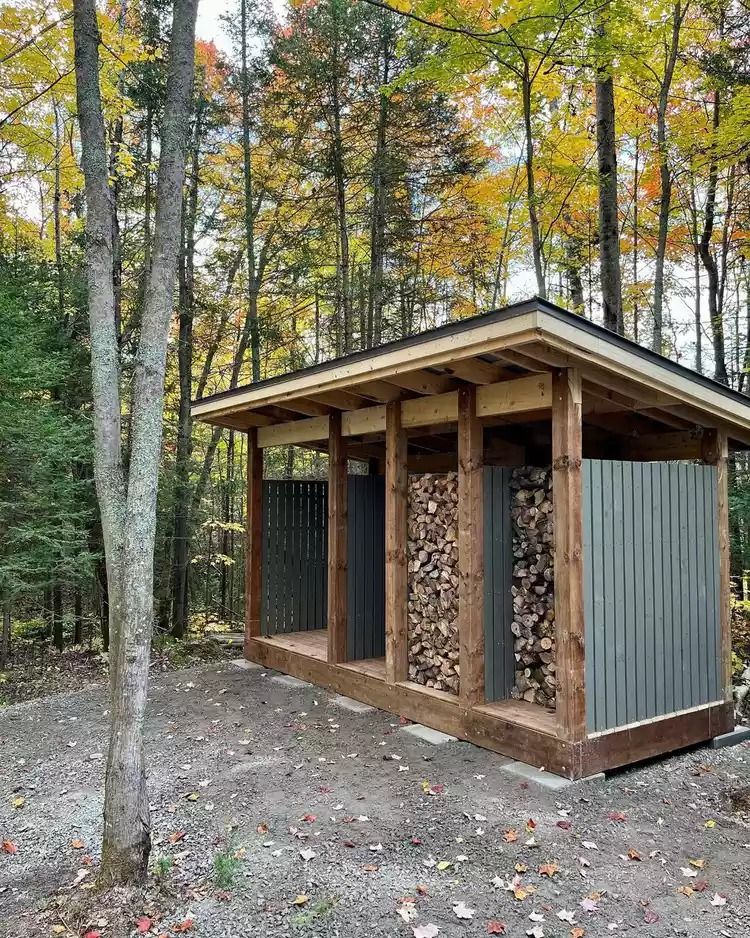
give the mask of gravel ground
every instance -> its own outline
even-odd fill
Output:
[[[341,708],[328,693],[314,687],[290,687],[273,680],[273,672],[244,670],[222,663],[159,675],[153,680],[146,732],[154,831],[153,864],[159,875],[132,906],[91,911],[100,831],[101,791],[107,732],[107,689],[101,685],[0,710],[0,848],[0,935],[16,937],[97,932],[104,938],[134,932],[140,916],[142,933],[232,938],[239,936],[475,936],[491,934],[539,938],[591,938],[635,931],[649,935],[745,938],[750,934],[750,826],[732,809],[728,793],[750,780],[750,747],[694,751],[554,793],[507,774],[498,756],[459,741],[435,747],[404,733],[395,718],[378,710],[358,715]],[[89,900],[89,919],[70,922],[57,903]]]

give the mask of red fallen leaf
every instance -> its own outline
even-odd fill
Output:
[[[559,820],[555,823],[557,827],[567,831],[571,829],[572,825],[570,821],[566,820]]]
[[[193,926],[193,919],[185,919],[182,923],[173,925],[172,930],[177,933],[183,933],[189,931]]]
[[[697,892],[705,892],[709,885],[708,880],[698,880],[691,884],[693,890]]]
[[[6,840],[2,842],[2,850],[7,854],[15,854],[18,852],[18,848],[16,844],[10,840]]]
[[[558,871],[558,866],[554,863],[547,863],[539,866],[538,871],[539,875],[548,877],[549,879],[553,878]]]
[[[269,829],[267,823],[261,822],[263,823],[258,824],[256,828],[257,833],[264,834],[268,833]]]
[[[424,896],[428,895],[428,888],[425,886],[420,884],[416,886],[416,891],[420,896]]]
[[[530,833],[534,831],[537,826],[537,822],[533,819],[528,819],[526,823],[526,831]]]
[[[80,861],[83,865],[90,866],[94,863],[93,859],[90,855],[86,855],[82,857]]]
[[[410,843],[414,846],[419,846],[423,844],[422,840],[417,837],[412,837]]]
[[[408,725],[412,722],[406,718],[402,716],[399,719],[399,724],[402,726]]]
[[[529,787],[529,783],[526,781],[524,781],[520,783],[519,787],[522,789],[527,790]]]
[[[363,871],[368,872],[377,872],[378,870],[379,869],[377,865],[373,864],[368,864],[363,866]]]
[[[503,832],[503,839],[508,843],[513,843],[518,840],[518,836],[517,832],[513,829],[509,829]]]
[[[320,786],[318,790],[322,793],[327,794],[332,792],[332,788],[325,786]]]
[[[83,938],[101,938],[101,933],[96,930],[90,930],[84,933]]]
[[[612,811],[607,814],[608,819],[612,821],[621,823],[626,821],[626,816],[623,812],[617,811]]]
[[[441,783],[437,783],[431,786],[429,790],[431,794],[442,794],[445,790],[445,785]]]
[[[312,814],[306,814],[300,819],[303,821],[307,823],[312,823],[316,820],[317,816]]]
[[[71,848],[77,850],[84,849],[85,845],[81,839],[77,838],[72,840],[70,844]]]
[[[650,908],[646,908],[644,911],[644,923],[649,924],[654,924],[660,921],[659,915]]]
[[[497,920],[490,920],[487,924],[487,933],[493,935],[504,935],[506,932],[506,924]]]
[[[356,845],[353,841],[349,840],[345,840],[344,842],[343,840],[343,846],[349,848],[354,848],[357,846]]]
[[[178,830],[169,835],[168,840],[170,844],[175,844],[183,840],[186,835],[186,831],[182,830]]]
[[[140,917],[136,921],[136,928],[139,934],[143,934],[147,933],[151,928],[153,923],[151,918],[145,915]]]

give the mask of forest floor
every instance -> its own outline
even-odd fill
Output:
[[[507,773],[499,756],[459,741],[434,746],[408,735],[393,716],[379,711],[351,713],[318,687],[284,685],[269,670],[244,670],[224,662],[153,675],[146,735],[154,840],[152,880],[144,894],[99,894],[93,889],[101,830],[101,798],[107,735],[107,688],[100,685],[0,709],[0,934],[12,938],[57,935],[116,937],[132,934],[209,938],[249,936],[426,936],[508,935],[512,938],[592,938],[636,931],[647,935],[745,938],[750,932],[750,820],[730,794],[750,779],[750,745],[715,751],[705,747],[554,793]]]

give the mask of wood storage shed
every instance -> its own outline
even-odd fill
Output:
[[[750,402],[741,395],[545,301],[535,299],[193,403],[194,418],[247,433],[249,439],[245,656],[252,660],[567,777],[577,778],[712,738],[731,730],[727,451],[750,445]],[[263,480],[263,453],[267,447],[292,444],[328,451],[328,482]]]

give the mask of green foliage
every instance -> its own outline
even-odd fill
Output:
[[[154,875],[157,880],[164,880],[172,869],[174,864],[173,858],[169,855],[165,854],[160,856],[155,860],[153,869]]]
[[[235,879],[242,862],[241,856],[237,852],[230,843],[225,849],[215,854],[213,861],[214,879],[218,888],[224,890],[230,890],[234,884]]]
[[[308,908],[300,912],[293,917],[291,921],[292,925],[302,927],[310,925],[329,916],[339,902],[339,896],[332,896],[318,901]]]

